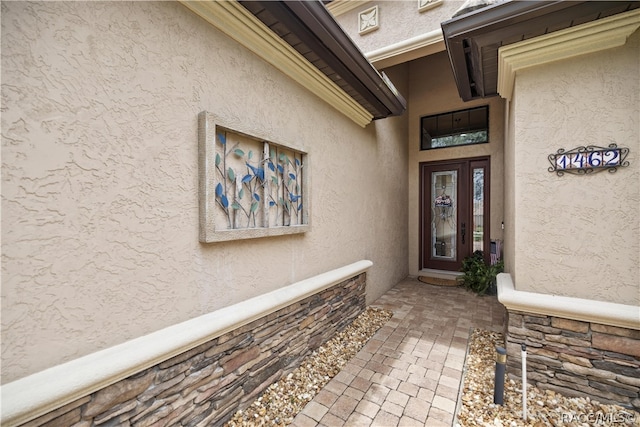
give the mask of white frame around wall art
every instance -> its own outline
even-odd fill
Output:
[[[304,233],[309,230],[308,157],[305,152],[263,139],[224,125],[212,113],[200,112],[198,119],[199,197],[199,241],[206,243]]]
[[[372,7],[358,13],[358,26],[359,34],[362,35],[369,33],[379,28],[379,9],[377,5]]]
[[[418,11],[421,13],[431,9],[442,4],[444,0],[418,0]]]

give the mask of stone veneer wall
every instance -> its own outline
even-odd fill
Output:
[[[365,294],[366,272],[354,277],[239,328],[85,397],[77,400],[27,423],[22,426],[69,426],[80,427],[101,426],[155,426],[176,425],[187,426],[224,424],[238,409],[246,408],[265,388],[298,366],[303,358],[353,321],[365,309]]]
[[[603,403],[615,403],[640,411],[640,331],[589,322],[577,321],[558,317],[536,315],[509,310],[505,334],[507,350],[507,371],[510,376],[521,377],[521,344],[525,343],[527,347],[527,379],[541,389],[547,389],[571,396],[588,396]]]

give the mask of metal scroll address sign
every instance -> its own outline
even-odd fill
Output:
[[[620,148],[614,143],[607,147],[591,146],[582,146],[569,150],[560,149],[554,154],[548,156],[551,165],[548,169],[549,172],[555,172],[558,176],[562,176],[566,173],[581,175],[596,173],[605,170],[611,173],[616,172],[618,168],[629,166],[629,161],[625,160],[629,152],[629,148]]]

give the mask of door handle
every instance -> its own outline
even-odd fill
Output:
[[[465,244],[466,226],[466,224],[465,223],[461,223],[461,232],[462,244]]]

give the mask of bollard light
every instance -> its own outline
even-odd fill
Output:
[[[504,348],[497,346],[496,349],[495,383],[494,388],[494,403],[496,404],[503,405],[504,399],[504,381],[505,375],[506,355],[506,351]]]
[[[526,346],[523,342],[521,345],[522,375],[522,404],[523,410],[522,417],[525,422],[527,421],[527,386],[526,361],[527,355]]]

